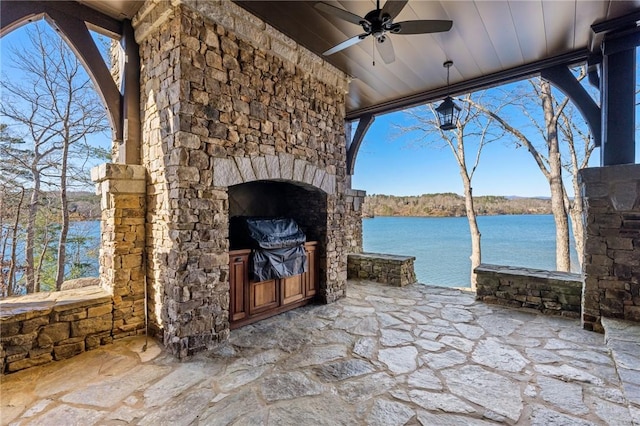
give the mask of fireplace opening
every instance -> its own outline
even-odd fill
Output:
[[[327,195],[313,186],[296,182],[282,181],[255,181],[228,187],[229,210],[230,310],[230,327],[236,328],[309,303],[314,301],[326,284]],[[306,253],[306,268],[301,274],[279,278],[267,279],[256,277],[252,272],[253,268],[252,261],[256,245],[247,236],[245,224],[248,218],[273,219],[281,218],[292,219],[306,236],[303,248]]]

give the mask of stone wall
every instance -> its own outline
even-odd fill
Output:
[[[99,287],[84,287],[84,288],[48,293],[37,293],[24,296],[7,298],[0,301],[0,372],[9,373],[54,361],[65,359],[112,341],[112,329],[114,313],[111,295]]]
[[[414,268],[415,257],[409,256],[401,256],[388,254],[370,253],[353,253],[348,255],[348,278],[368,280],[401,287],[406,285],[416,283],[416,278]]]
[[[585,248],[585,259],[583,264],[584,284],[582,321],[584,328],[602,332],[601,317],[619,318],[634,321],[640,321],[640,164],[583,169],[580,175],[586,213]]]
[[[205,349],[229,336],[228,234],[229,224],[228,187],[258,180],[273,180],[305,183],[326,194],[324,257],[324,287],[321,291],[324,300],[330,302],[345,295],[347,239],[345,228],[349,214],[345,199],[346,183],[345,113],[344,96],[349,82],[344,74],[231,2],[225,1],[154,2],[148,0],[133,21],[141,56],[142,117],[143,135],[142,161],[148,172],[147,191],[147,272],[149,284],[150,319],[154,331],[162,335],[165,345],[177,356],[184,357]]]
[[[579,274],[486,264],[482,264],[474,269],[477,278],[476,299],[484,302],[514,307],[535,309],[547,314],[576,318],[580,315],[582,291],[582,279]]]

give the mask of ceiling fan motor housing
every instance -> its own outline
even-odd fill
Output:
[[[362,17],[348,11],[323,2],[318,2],[313,6],[325,14],[330,14],[348,22],[361,26],[364,32],[338,44],[323,53],[326,57],[356,44],[363,40],[371,34],[377,42],[379,51],[385,63],[389,64],[395,60],[395,56],[393,46],[387,34],[423,34],[447,31],[451,28],[452,22],[443,20],[417,20],[394,23],[393,21],[407,4],[408,0],[388,0],[381,10],[380,5],[380,0],[376,0],[377,8],[372,10]]]

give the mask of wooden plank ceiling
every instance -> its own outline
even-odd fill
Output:
[[[390,34],[395,51],[395,62],[386,65],[375,50],[372,37],[326,58],[331,63],[353,77],[347,99],[348,118],[353,118],[377,105],[382,105],[421,93],[436,91],[446,86],[446,72],[442,65],[445,60],[453,60],[450,78],[452,84],[481,77],[577,51],[597,50],[600,41],[591,30],[591,24],[640,12],[640,0],[501,0],[497,1],[477,0],[411,0],[393,22],[420,19],[442,19],[454,21],[450,32],[432,34],[410,35]],[[313,7],[315,1],[242,1],[235,2],[319,55],[334,45],[363,32],[360,26],[323,14]],[[122,17],[134,13],[139,2],[123,0],[84,0],[85,3],[115,17]],[[363,17],[376,7],[374,0],[325,0],[330,4]]]

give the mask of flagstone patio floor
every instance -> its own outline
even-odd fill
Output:
[[[144,352],[145,337],[126,339],[66,360],[1,377],[1,424],[23,425],[219,425],[481,425],[502,424],[537,425],[640,425],[640,326],[626,324],[614,326],[613,351],[606,345],[602,335],[582,330],[578,321],[549,316],[475,302],[473,294],[454,289],[420,285],[397,288],[374,283],[349,281],[348,296],[334,304],[307,306],[231,332],[230,342],[211,352],[180,362],[163,351],[151,338]]]

